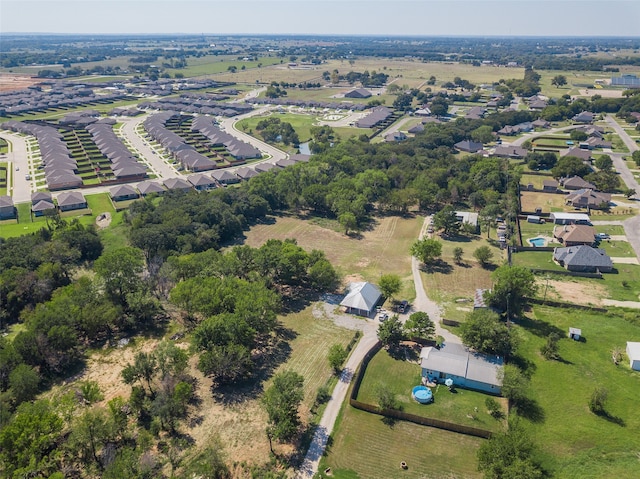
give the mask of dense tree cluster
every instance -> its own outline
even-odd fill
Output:
[[[280,118],[272,117],[260,121],[256,126],[256,130],[262,137],[264,141],[271,143],[279,142],[285,145],[299,145],[299,139],[297,134],[290,123],[281,121]]]

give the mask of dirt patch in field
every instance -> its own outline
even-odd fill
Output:
[[[2,73],[0,76],[0,92],[10,91],[24,89],[30,86],[41,82],[43,79],[33,78],[27,75],[22,75],[6,74]]]
[[[596,284],[589,284],[588,286],[581,282],[552,280],[548,281],[547,298],[549,299],[584,305],[591,304],[599,306],[602,305],[602,297],[606,296],[607,292],[605,288]],[[547,281],[539,278],[538,283],[541,292],[543,292]]]
[[[96,218],[96,225],[99,229],[103,229],[109,226],[112,220],[112,215],[108,212],[104,212],[106,213],[99,214]]]

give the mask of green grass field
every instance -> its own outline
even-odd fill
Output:
[[[626,342],[640,339],[640,327],[614,315],[594,314],[547,307],[535,307],[532,316],[533,320],[524,321],[518,328],[523,337],[520,354],[530,362],[532,374],[530,395],[542,412],[541,417],[529,424],[536,441],[546,453],[546,466],[552,469],[558,479],[583,479],[608,477],[637,478],[640,441],[637,431],[640,426],[640,417],[637,413],[637,399],[640,394],[640,373],[631,371],[626,358],[616,367],[611,360],[611,350],[616,347],[625,350]],[[565,339],[560,340],[560,354],[563,361],[547,361],[540,356],[539,350],[550,330],[557,330]],[[594,387],[608,388],[609,398],[606,409],[611,418],[598,417],[589,411],[587,403]],[[580,328],[587,341],[579,342],[566,339],[568,327]]]
[[[331,476],[326,476],[321,472],[320,477],[330,477],[338,479],[388,479],[392,478],[415,479],[473,479],[482,477],[477,471],[476,452],[483,439],[400,421],[390,426],[384,424],[381,416],[354,409],[348,405],[344,405],[332,436],[332,443],[328,450],[326,457],[322,458],[319,470],[324,471],[327,467],[331,467]],[[409,467],[404,471],[400,468],[400,461],[405,461]]]
[[[390,273],[399,275],[403,281],[402,290],[397,296],[411,300],[415,295],[411,271],[411,259],[408,253],[410,246],[417,237],[423,222],[423,217],[403,218],[395,216],[376,218],[375,224],[359,238],[345,236],[337,222],[323,221],[318,223],[289,216],[278,216],[273,224],[256,225],[246,232],[245,243],[256,248],[271,238],[278,239],[295,238],[298,244],[307,250],[318,249],[324,251],[331,262],[346,280],[364,280],[376,282],[382,274]]]
[[[298,312],[279,317],[284,327],[291,331],[294,337],[289,343],[291,353],[286,362],[281,365],[276,372],[287,370],[292,370],[301,374],[305,378],[304,387],[305,396],[304,403],[307,409],[311,408],[315,400],[318,388],[326,383],[332,374],[327,357],[328,350],[334,344],[340,344],[345,348],[354,336],[354,331],[336,326],[331,320],[323,319],[316,319],[313,315],[313,305]]]
[[[421,367],[415,362],[409,362],[404,359],[393,359],[386,350],[382,348],[369,363],[361,385],[357,400],[377,406],[377,388],[383,384],[396,394],[396,398],[401,405],[404,411],[408,413],[492,431],[499,431],[503,426],[502,422],[491,417],[486,410],[485,401],[489,395],[465,389],[457,388],[455,393],[450,392],[446,386],[442,385],[433,388],[434,402],[427,405],[420,404],[411,398],[411,391],[413,387],[420,384],[421,378]],[[412,352],[419,355],[419,348]]]

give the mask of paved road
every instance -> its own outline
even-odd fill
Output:
[[[611,157],[615,167],[627,187],[636,190],[637,194],[640,194],[640,186],[623,159],[623,155],[617,154],[612,154]],[[640,214],[623,222],[625,233],[638,258],[640,258]],[[614,130],[622,140],[631,152],[638,150],[638,146],[622,127],[616,121],[611,115],[607,115],[606,121]]]
[[[236,123],[241,120],[247,118],[262,114],[274,107],[268,106],[264,106],[242,115],[231,118],[222,119],[220,122],[221,127],[229,133],[241,140],[246,142],[257,148],[269,157],[271,157],[266,159],[273,162],[289,157],[286,153],[266,143],[251,136],[236,128]]]
[[[355,371],[366,354],[377,343],[377,322],[373,320],[366,320],[356,319],[347,315],[338,315],[334,319],[338,325],[352,329],[360,329],[364,334],[352,352],[338,383],[333,392],[326,409],[316,430],[302,465],[296,475],[296,479],[311,479],[317,471],[319,462],[325,450],[328,439],[331,434],[341,407],[346,397],[348,388]],[[420,311],[427,312],[436,325],[436,334],[443,336],[446,342],[462,342],[459,338],[440,326],[440,311],[438,305],[426,295],[420,274],[419,263],[416,258],[412,258],[412,267],[416,296],[411,308],[411,312]],[[426,217],[418,238],[423,239],[430,218]],[[327,315],[332,316],[331,311],[336,307],[331,305],[326,309]],[[406,320],[407,315],[401,315],[402,320]]]
[[[181,176],[176,169],[165,161],[161,156],[161,151],[156,150],[142,137],[137,132],[138,126],[150,115],[143,115],[145,116],[122,120],[123,125],[120,130],[122,137],[131,149],[138,153],[149,166],[153,172],[160,180],[170,178]]]
[[[550,129],[544,131],[532,133],[525,134],[524,136],[514,140],[510,144],[514,146],[518,146],[522,145],[525,141],[534,139],[534,138],[547,135],[574,129],[581,125],[570,125],[568,126]]]
[[[7,180],[9,185],[13,177],[13,190],[8,190],[8,194],[13,198],[14,204],[27,202],[31,202],[31,192],[36,190],[32,180],[26,180],[26,175],[33,176],[33,172],[29,171],[29,153],[28,151],[26,137],[14,133],[2,132],[2,138],[11,143],[11,151],[5,156],[8,163]]]

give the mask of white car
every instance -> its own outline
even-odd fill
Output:
[[[387,313],[385,312],[380,312],[377,319],[381,322],[382,322],[386,321],[389,317]]]

